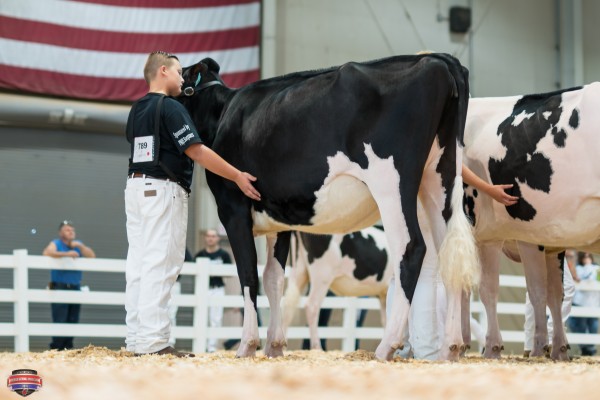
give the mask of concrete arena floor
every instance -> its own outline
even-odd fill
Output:
[[[198,354],[196,358],[178,359],[171,356],[155,356],[133,357],[130,353],[89,346],[83,349],[62,352],[50,351],[39,353],[0,353],[0,372],[6,380],[14,369],[24,368],[35,369],[44,381],[40,392],[30,394],[29,399],[91,400],[152,399],[281,399],[291,400],[322,399],[444,399],[496,399],[505,400],[528,399],[597,399],[600,395],[600,358],[580,358],[568,363],[558,363],[543,359],[527,359],[511,356],[495,361],[484,360],[478,355],[473,354],[456,363],[407,360],[397,359],[387,363],[375,361],[372,353],[360,350],[353,353],[297,351],[287,352],[283,359],[266,359],[260,351],[254,359],[235,359],[235,352],[225,351],[209,354]],[[3,384],[0,388],[0,400],[21,398]]]

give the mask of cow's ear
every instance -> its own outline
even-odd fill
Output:
[[[206,58],[201,61],[201,62],[207,66],[209,71],[213,72],[218,74],[220,70],[220,66],[219,65],[216,61],[211,58]]]
[[[208,70],[207,66],[202,62],[203,61],[199,62],[193,66],[193,75],[195,76],[198,74],[203,74],[207,72]]]

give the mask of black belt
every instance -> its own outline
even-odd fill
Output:
[[[136,172],[135,172],[128,175],[129,178],[145,178],[159,180],[174,182],[176,183],[184,189],[188,195],[188,197],[191,192],[190,188],[187,187],[179,182],[174,181],[169,178],[162,178],[150,176],[142,173]]]
[[[162,178],[150,176],[142,173],[136,172],[133,173],[128,176],[131,178],[144,178],[160,180],[168,181],[171,179],[167,178]]]

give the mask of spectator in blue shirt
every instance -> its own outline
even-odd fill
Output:
[[[58,258],[68,257],[75,258],[83,257],[94,258],[95,254],[93,250],[78,240],[74,240],[76,236],[75,229],[70,221],[64,221],[59,225],[58,238],[51,241],[43,251],[43,255]],[[75,270],[51,270],[51,280],[49,286],[50,290],[80,290],[81,286],[82,272]],[[52,315],[52,319],[54,323],[78,323],[80,311],[80,304],[75,304],[51,303]],[[73,337],[53,337],[49,347],[52,349],[64,350],[73,348]]]

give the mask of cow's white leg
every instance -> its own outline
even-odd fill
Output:
[[[564,307],[564,289],[563,279],[567,279],[567,272],[570,278],[570,272],[563,270],[564,252],[561,257],[555,253],[548,253],[546,256],[546,262],[548,277],[548,305],[551,315],[551,320],[559,322],[555,324],[552,322],[552,343],[551,358],[555,360],[568,361],[569,357],[567,352],[569,348],[564,328],[562,312]]]
[[[263,276],[263,285],[270,304],[270,320],[267,335],[267,339],[264,352],[267,357],[276,357],[283,356],[283,349],[286,344],[285,337],[282,326],[281,315],[281,300],[283,296],[284,280],[285,278],[284,273],[285,261],[287,258],[287,251],[289,248],[289,232],[279,233],[278,238],[272,237],[267,237],[267,260]],[[285,251],[285,257],[275,257],[276,246]],[[280,243],[287,240],[288,245]]]
[[[482,272],[479,290],[481,300],[485,308],[488,323],[484,353],[484,358],[500,358],[503,347],[503,343],[500,331],[497,314],[497,306],[499,290],[499,275],[501,248],[502,243],[480,244],[480,258],[482,266]]]
[[[386,327],[387,315],[387,289],[386,291],[382,293],[378,296],[380,303],[380,315],[382,327]]]
[[[251,298],[250,289],[249,287],[244,287],[243,291],[244,295],[244,313],[242,331],[242,337],[238,349],[236,353],[236,357],[251,357],[255,356],[256,350],[260,341],[258,331],[258,322],[257,311]]]
[[[528,296],[534,311],[534,330],[533,341],[530,356],[535,357],[543,357],[548,344],[546,309],[547,297],[547,272],[545,254],[543,249],[536,245],[523,242],[518,242],[517,244],[522,262],[524,266]]]
[[[297,240],[297,236],[295,236],[297,253],[294,264],[290,271],[287,283],[287,287],[283,302],[283,326],[284,332],[287,336],[287,330],[291,324],[296,311],[301,296],[308,284],[309,280],[305,250],[302,246],[301,240]]]
[[[309,267],[310,283],[310,288],[305,308],[306,316],[310,334],[310,350],[322,350],[320,339],[318,333],[318,321],[322,303],[325,298],[333,280],[332,271],[327,265],[321,265],[317,262],[310,266]]]
[[[471,347],[471,325],[470,302],[471,292],[463,291],[461,299],[461,331],[463,336],[464,348],[461,352],[460,356],[464,356]]]
[[[376,357],[381,360],[391,360],[395,351],[404,347],[403,340],[407,331],[407,325],[410,305],[401,287],[399,276],[399,267],[392,278],[394,282],[393,286],[395,289],[392,294],[392,300],[390,310],[390,316],[386,322],[383,339],[378,346],[375,352]]]
[[[412,254],[413,260],[403,259],[411,238],[406,220],[407,216],[416,222],[416,192],[415,196],[415,204],[412,211],[404,210],[398,189],[400,185],[400,177],[391,158],[370,164],[369,169],[372,175],[365,180],[379,208],[389,247],[389,254],[394,270],[395,289],[392,300],[390,317],[386,322],[383,337],[375,352],[375,356],[381,360],[391,360],[395,351],[403,346],[403,335],[407,328],[410,306],[409,296],[412,297],[413,293],[406,293],[401,281],[405,280],[406,287],[414,291],[418,274],[414,276],[415,271],[402,271],[400,267],[401,262],[414,265],[416,260],[420,270],[420,265],[424,256],[425,247],[417,226],[416,239],[422,241],[413,243]],[[409,211],[412,215],[408,216]]]

